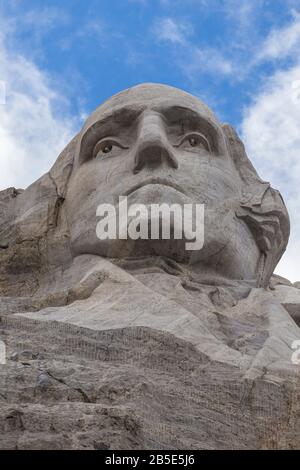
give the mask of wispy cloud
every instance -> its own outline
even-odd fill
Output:
[[[68,21],[68,15],[62,10],[58,8],[52,7],[42,6],[44,7],[29,10],[25,13],[22,14],[22,22],[23,28],[26,24],[29,27],[34,28],[34,32],[44,32],[49,31]]]
[[[152,31],[155,36],[156,41],[166,43],[173,47],[174,63],[184,71],[185,75],[191,78],[199,73],[200,70],[202,74],[212,74],[217,73],[223,75],[228,75],[233,72],[232,65],[222,54],[221,51],[205,45],[196,44],[192,39],[193,31],[192,24],[169,17],[157,19]],[[177,47],[180,46],[180,51]]]
[[[274,60],[285,58],[292,55],[296,55],[298,59],[300,56],[299,50],[300,44],[300,14],[293,12],[293,21],[281,28],[277,28],[272,30],[264,42],[261,46],[256,58],[257,62],[261,62],[269,59]]]
[[[296,261],[299,257],[300,249],[300,195],[299,191],[300,171],[300,135],[299,131],[300,115],[300,63],[289,69],[276,72],[265,84],[263,89],[256,97],[251,105],[245,111],[241,127],[242,136],[249,154],[260,174],[263,178],[271,182],[273,186],[279,188],[284,197],[291,217],[292,229],[289,246],[278,268],[278,272],[294,281],[299,280],[299,268]]]
[[[188,46],[188,37],[192,30],[191,25],[184,24],[173,19],[169,17],[158,19],[153,28],[153,32],[155,35],[157,40],[162,41],[166,41],[175,44],[179,44],[184,46]]]
[[[223,56],[220,52],[215,49],[207,47],[205,48],[199,48],[201,47],[195,49],[194,54],[194,60],[191,66],[190,70],[196,72],[200,70],[206,70],[206,72],[217,73],[224,75],[229,75],[233,73],[233,67],[232,63]]]
[[[40,7],[33,7],[24,11],[15,7],[13,10],[13,14],[6,16],[1,15],[1,28],[5,22],[10,25],[10,31],[14,30],[14,35],[11,35],[10,40],[11,44],[15,46],[21,37],[24,42],[28,41],[28,37],[30,34],[31,50],[31,54],[33,54],[34,50],[39,47],[43,39],[58,29],[66,26],[70,20],[69,16],[63,9],[55,7],[42,6]]]
[[[218,46],[208,43],[206,38],[193,37],[194,33],[193,23],[183,22],[181,18],[170,17],[158,18],[152,30],[157,41],[174,48],[174,60],[175,65],[186,71],[186,75],[190,78],[198,73],[205,74],[218,74],[219,78],[230,77],[232,81],[238,81],[245,80],[258,67],[268,62],[286,58],[300,58],[300,14],[291,9],[291,22],[283,26],[271,29],[266,38],[261,32],[259,26],[264,5],[264,0],[229,0],[224,3],[218,0],[214,0],[213,4],[209,3],[209,8],[214,9],[219,15],[223,12],[225,22],[230,30],[230,35],[225,42],[221,42]],[[208,5],[199,0],[187,0],[196,6],[207,9]],[[269,19],[271,24],[274,19],[270,11]],[[178,45],[181,49],[175,49]]]
[[[245,111],[241,127],[242,136],[249,154],[263,178],[269,181],[282,192],[291,217],[291,236],[287,251],[278,267],[277,272],[295,281],[300,279],[298,266],[295,260],[299,258],[300,246],[300,195],[299,191],[300,171],[300,135],[299,131],[300,115],[300,15],[294,11],[290,22],[279,28],[273,28],[260,46],[259,51],[253,58],[252,67],[270,61],[278,65],[274,72],[266,81],[250,105]],[[291,65],[284,67],[282,60],[288,58]]]
[[[15,54],[6,48],[6,38],[7,30],[3,27],[6,23],[5,19],[0,17],[0,28],[2,32],[0,36],[0,79],[6,83],[6,97],[5,104],[0,104],[0,190],[10,186],[24,187],[31,183],[49,169],[65,145],[75,133],[76,123],[68,114],[68,103],[61,95],[50,86],[47,75],[38,68],[34,63],[23,56]]]

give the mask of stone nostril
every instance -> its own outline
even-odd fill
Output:
[[[157,163],[161,161],[163,152],[161,146],[154,144],[153,145],[149,145],[144,148],[142,158],[144,158],[147,162],[152,163]]]
[[[147,166],[152,168],[166,163],[174,168],[178,168],[178,163],[171,149],[168,148],[168,144],[161,141],[150,142],[148,141],[141,144],[136,154],[135,159],[135,165],[134,170],[135,172],[139,171],[142,167]]]
[[[136,154],[135,161],[135,170],[137,171],[145,166],[153,167],[153,166],[161,164],[162,160],[162,150],[161,146],[156,143],[151,142],[144,142],[139,148]]]

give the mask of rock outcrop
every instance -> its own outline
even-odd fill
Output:
[[[24,191],[10,188],[0,193],[0,344],[6,348],[6,363],[0,366],[0,449],[296,449],[300,446],[299,362],[296,348],[300,338],[300,297],[298,285],[272,274],[287,245],[289,233],[289,218],[281,195],[257,175],[238,136],[230,126],[220,124],[211,111],[197,99],[179,90],[159,85],[141,85],[112,97],[90,116],[81,131],[65,149],[49,172]],[[116,239],[98,240],[96,209],[102,203],[113,205],[118,213],[120,196],[126,196],[132,204],[205,204],[204,243],[200,250],[187,251],[184,239]]]

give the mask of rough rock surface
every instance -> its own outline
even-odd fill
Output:
[[[294,449],[300,447],[300,366],[292,362],[294,341],[300,340],[299,317],[299,289],[288,281],[272,274],[287,245],[289,233],[288,215],[280,194],[258,176],[247,156],[242,143],[232,128],[220,124],[211,111],[197,99],[179,90],[159,85],[142,85],[114,96],[89,117],[82,130],[65,149],[49,172],[24,191],[10,188],[0,193],[0,342],[6,346],[6,364],[0,365],[0,449]],[[198,252],[189,252],[176,240],[117,240],[101,242],[96,237],[96,209],[100,202],[118,204],[118,197],[126,194],[133,203],[204,203],[206,210],[204,247]]]
[[[281,304],[289,313],[293,318],[296,323],[300,326],[300,291],[297,287],[285,285],[277,285],[272,291],[273,294],[278,300]]]
[[[11,358],[6,367],[1,367],[0,448],[21,449],[202,449],[296,448],[299,442],[299,383],[290,381],[277,370],[246,376],[241,369],[219,361],[213,361],[189,344],[172,335],[145,328],[110,330],[100,333],[89,329],[73,328],[61,323],[50,322],[42,326],[39,322],[10,320],[1,325]]]
[[[292,287],[293,285],[289,280],[281,276],[274,274],[271,277],[269,287],[272,289],[276,287],[278,285],[283,285]]]

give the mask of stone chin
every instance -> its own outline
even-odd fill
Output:
[[[115,239],[99,240],[96,235],[96,224],[87,225],[86,232],[81,232],[77,238],[71,239],[73,255],[92,254],[115,259],[148,259],[152,257],[159,257],[168,258],[187,265],[196,270],[200,278],[209,273],[210,278],[214,274],[220,277],[237,280],[255,280],[259,265],[261,253],[250,230],[246,224],[236,216],[234,208],[238,206],[236,201],[228,201],[213,209],[204,209],[204,245],[199,249],[188,249],[187,247],[191,240],[183,235],[182,239],[174,239],[174,219],[171,217],[170,239],[162,239],[162,216],[157,223],[160,227],[159,234],[159,239],[133,239],[129,237],[125,240],[119,238]],[[192,204],[192,200],[182,193],[172,188],[163,187],[161,192],[149,184],[131,193],[127,200],[129,204],[143,204],[148,212],[148,216],[139,215],[135,218],[135,224],[147,225],[149,235],[151,231],[151,224],[154,218],[150,218],[152,204],[164,204],[168,201],[172,204],[177,204],[183,208],[185,204]],[[118,205],[116,206],[117,221],[119,219]],[[133,219],[129,217],[127,230]],[[195,219],[192,226],[196,227]],[[197,242],[194,238],[193,243]]]

